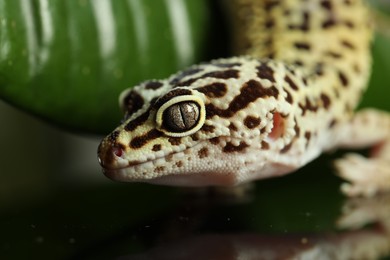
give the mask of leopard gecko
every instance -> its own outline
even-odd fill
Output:
[[[125,115],[123,123],[103,139],[98,149],[98,158],[106,176],[118,181],[141,182],[179,186],[232,186],[260,179],[279,176],[295,171],[317,157],[323,152],[339,148],[354,148],[374,146],[372,157],[367,158],[355,153],[350,153],[335,162],[337,173],[347,181],[340,188],[349,196],[362,195],[369,196],[381,191],[390,189],[390,113],[368,108],[354,112],[366,88],[371,66],[370,46],[372,39],[372,27],[367,6],[360,0],[230,0],[224,2],[231,20],[231,26],[234,37],[233,43],[237,56],[214,60],[189,67],[163,80],[150,80],[123,91],[120,97],[120,103]]]

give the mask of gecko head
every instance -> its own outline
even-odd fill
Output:
[[[260,83],[243,72],[243,67],[254,72],[259,65],[258,61],[239,58],[232,58],[214,61],[189,68],[176,74],[165,80],[148,81],[123,92],[120,97],[121,106],[125,113],[125,118],[122,124],[100,142],[98,156],[105,175],[114,180],[145,182],[180,186],[233,185],[239,182],[240,172],[247,170],[248,160],[259,162],[259,156],[248,153],[251,148],[252,135],[258,136],[268,134],[272,129],[262,117],[266,118],[274,107],[267,107],[275,102],[265,102],[266,98],[274,99],[278,93],[275,87],[264,88]],[[260,146],[261,141],[257,138],[255,146]],[[260,111],[254,104],[255,100],[261,107]]]
[[[131,115],[127,113],[125,121],[101,142],[98,151],[99,160],[106,176],[115,180],[124,181],[133,181],[192,186],[195,185],[214,184],[225,181],[223,178],[217,178],[212,174],[204,174],[211,160],[203,160],[211,155],[211,149],[207,148],[209,139],[223,134],[212,121],[206,119],[205,96],[199,91],[185,87],[172,89],[159,97],[149,101],[136,112]],[[122,94],[122,100],[126,100],[126,96],[133,95],[132,101],[133,103],[136,89]],[[167,83],[161,82],[162,86]]]
[[[182,84],[184,79],[192,74],[200,71],[199,67],[186,70],[166,80],[152,81],[145,82],[123,92],[120,97],[120,104],[125,113],[125,118],[122,124],[106,137],[102,141],[98,149],[98,158],[106,176],[115,180],[145,182],[162,184],[192,186],[222,184],[231,181],[213,170],[221,167],[211,167],[213,161],[218,160],[217,151],[210,146],[210,142],[215,142],[218,137],[228,135],[229,129],[222,123],[206,117],[206,106],[216,101],[211,101],[205,90],[210,91],[209,79],[195,86],[188,83]],[[215,96],[226,90],[224,84],[218,83],[212,86]]]

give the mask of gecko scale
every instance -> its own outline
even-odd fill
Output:
[[[370,109],[354,112],[367,85],[371,66],[370,45],[372,38],[372,31],[367,7],[359,0],[233,0],[225,3],[230,11],[235,48],[240,56],[215,60],[190,67],[179,72],[164,80],[150,80],[124,91],[120,97],[121,106],[125,113],[124,122],[103,140],[98,149],[99,159],[106,175],[114,180],[146,182],[160,184],[183,186],[235,185],[258,179],[279,176],[294,171],[319,156],[322,152],[341,147],[360,147],[376,145],[376,152],[370,159],[356,154],[349,154],[335,163],[339,175],[350,182],[343,184],[342,189],[348,195],[371,195],[380,191],[390,189],[390,117],[388,113]]]

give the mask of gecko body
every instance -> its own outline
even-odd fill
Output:
[[[234,0],[226,4],[230,7],[236,49],[241,56],[215,60],[190,67],[179,72],[166,79],[147,81],[124,91],[120,97],[121,106],[125,113],[125,118],[122,124],[103,140],[98,149],[99,159],[106,175],[114,180],[147,182],[151,183],[184,186],[235,185],[253,180],[283,175],[298,169],[325,151],[338,147],[361,146],[382,142],[386,143],[381,151],[388,149],[390,129],[390,122],[388,114],[373,110],[363,111],[354,115],[354,111],[366,87],[371,65],[370,51],[371,29],[367,9],[360,0],[315,0],[309,1],[293,0],[275,1]],[[359,164],[372,165],[372,160],[354,156],[341,159],[337,165],[341,175],[356,184],[346,184],[342,190],[351,195],[360,194],[368,195],[390,187],[390,170],[384,170],[380,179],[373,178],[374,182],[356,180],[355,175],[350,169]],[[383,153],[378,153],[379,167],[389,164]],[[360,129],[368,119],[372,123],[369,129]],[[385,179],[389,183],[383,185]],[[373,132],[367,133],[372,128]]]

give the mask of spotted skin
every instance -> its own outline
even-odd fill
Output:
[[[370,51],[371,29],[367,9],[360,0],[233,0],[226,3],[232,20],[235,49],[240,56],[215,60],[185,69],[166,79],[148,81],[126,90],[120,95],[120,102],[125,115],[124,122],[102,141],[98,150],[99,159],[106,175],[114,180],[146,182],[160,184],[185,186],[234,185],[254,180],[282,175],[298,169],[325,151],[339,147],[360,146],[382,142],[381,150],[374,159],[361,158],[357,160],[355,155],[339,160],[336,164],[340,174],[352,183],[343,185],[343,191],[349,195],[370,195],[390,188],[390,167],[386,168],[390,160],[384,151],[390,150],[390,118],[388,113],[372,110],[353,113],[367,84],[371,65]],[[377,180],[374,172],[363,174],[371,176],[363,180],[353,177],[362,175],[361,169],[373,169],[377,166],[382,169]],[[364,167],[358,170],[353,165],[374,163],[374,168]],[[363,119],[377,122],[374,127],[363,123]],[[195,125],[188,128],[189,116]]]

